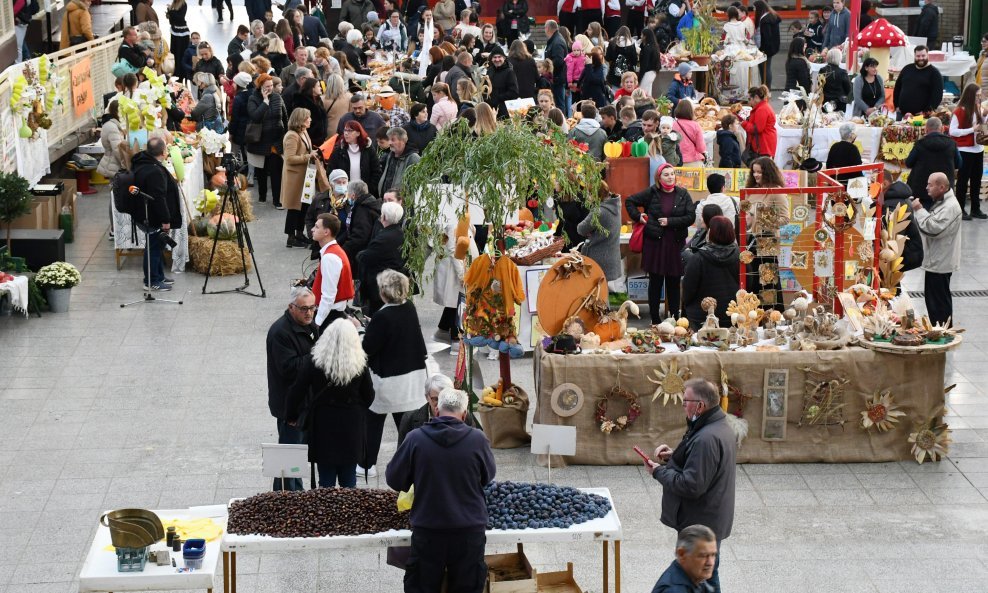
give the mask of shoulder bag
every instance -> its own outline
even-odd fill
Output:
[[[81,35],[72,35],[71,16],[67,15],[66,17],[67,33],[69,36],[70,46],[74,46],[82,44],[87,42],[88,40],[85,36]]]
[[[757,144],[758,137],[757,128],[753,126],[753,130],[744,150],[741,155],[741,161],[746,166],[750,166],[752,162],[760,156],[761,156],[754,148]]]

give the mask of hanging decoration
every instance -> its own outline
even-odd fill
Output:
[[[891,429],[899,422],[898,418],[905,415],[893,401],[894,397],[889,389],[885,389],[866,398],[866,409],[861,412],[862,420],[862,428],[867,431],[874,426],[881,432],[885,432]]]
[[[849,380],[839,377],[815,381],[810,378],[812,376],[823,377],[824,374],[805,366],[802,370],[806,374],[802,412],[798,425],[823,426],[844,425],[845,421],[843,414],[844,406],[844,390]]]
[[[56,89],[61,80],[54,65],[46,55],[42,55],[37,60],[24,63],[21,72],[14,81],[11,91],[10,105],[13,113],[21,118],[19,133],[21,137],[35,140],[40,137],[39,129],[48,130],[52,125],[50,113],[56,105],[63,105]]]
[[[660,367],[654,371],[655,379],[651,376],[645,377],[651,382],[658,385],[652,397],[654,403],[659,396],[663,396],[663,405],[667,405],[671,401],[678,406],[682,404],[686,381],[692,376],[689,367],[680,367],[678,360],[674,358],[671,362],[660,361]]]
[[[627,430],[641,414],[641,408],[637,394],[616,386],[597,401],[594,415],[595,421],[599,423],[601,431],[608,435],[614,431],[620,431]],[[610,398],[619,398],[625,400],[628,406],[627,413],[612,420],[607,414]]]
[[[935,462],[947,455],[949,451],[949,445],[952,441],[950,437],[950,431],[947,425],[942,422],[943,408],[939,408],[932,416],[919,426],[916,431],[909,435],[908,442],[913,444],[911,451],[920,465],[928,458]]]

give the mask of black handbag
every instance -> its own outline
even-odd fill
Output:
[[[263,127],[261,123],[249,122],[246,127],[244,136],[246,144],[255,144],[261,142],[262,131]]]
[[[756,128],[753,128],[752,134],[752,138],[750,139],[741,155],[741,160],[744,165],[750,167],[751,163],[761,155],[753,148],[757,143],[758,134]]]

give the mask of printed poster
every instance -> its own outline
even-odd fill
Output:
[[[91,75],[91,59],[86,57],[70,68],[70,72],[71,94],[75,117],[82,117],[89,111],[95,107],[95,102],[93,85]]]
[[[676,180],[676,185],[680,186],[691,191],[699,191],[703,190],[705,185],[703,168],[675,168]]]

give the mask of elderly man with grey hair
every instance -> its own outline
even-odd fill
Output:
[[[856,139],[856,127],[854,123],[848,122],[841,125],[839,129],[840,140],[832,145],[827,157],[826,168],[831,169],[861,165],[862,159],[860,151],[854,143]],[[862,176],[864,172],[853,172],[849,173],[838,173],[836,179],[840,181]]]
[[[288,425],[286,405],[289,391],[319,335],[319,328],[314,322],[316,309],[315,296],[306,286],[292,288],[286,312],[269,327],[266,342],[268,397],[269,412],[277,419],[278,439],[279,444],[302,444],[302,434],[298,428]],[[273,490],[303,490],[302,480],[298,478],[285,479],[275,478]]]
[[[448,388],[439,393],[436,416],[408,434],[387,466],[386,475],[388,486],[398,491],[407,490],[414,484],[416,501],[410,516],[412,531],[410,556],[404,582],[405,592],[433,592],[440,591],[445,574],[448,590],[466,593],[478,593],[482,591],[487,569],[484,559],[486,540],[485,531],[488,515],[483,488],[495,478],[496,466],[490,444],[483,432],[469,427],[463,422],[467,415],[468,397],[465,392]]]
[[[654,478],[662,484],[662,501],[661,522],[678,531],[695,524],[703,525],[711,529],[716,535],[718,545],[731,534],[734,515],[737,438],[719,404],[720,396],[715,386],[709,381],[697,378],[686,382],[683,398],[683,406],[687,421],[687,431],[675,450],[663,443],[655,449],[654,456],[658,461],[646,460],[645,464]],[[720,592],[718,572],[716,563],[708,582],[713,591]]]
[[[345,233],[340,236],[339,243],[349,258],[354,281],[359,284],[360,276],[358,255],[366,248],[372,239],[375,222],[381,217],[382,201],[370,193],[367,183],[361,180],[350,181],[348,188],[348,206],[344,222]],[[360,295],[360,286],[355,286],[357,292],[355,296],[359,299]]]
[[[920,200],[925,209],[930,209],[933,201],[927,192],[927,184],[931,175],[938,172],[946,175],[952,189],[954,185],[956,170],[962,167],[963,163],[956,141],[944,132],[942,121],[936,117],[930,117],[925,124],[925,134],[915,142],[904,164],[910,171],[907,182],[914,196]],[[970,220],[971,216],[962,208],[963,220]]]
[[[453,389],[453,381],[448,377],[441,374],[434,374],[428,378],[425,384],[425,394],[426,404],[414,411],[404,414],[398,430],[398,445],[400,446],[411,431],[422,426],[432,418],[438,417],[438,409],[439,395],[445,388]],[[473,413],[468,411],[464,422],[469,426],[475,428],[481,428]]]
[[[282,92],[282,98],[289,116],[291,115],[295,107],[294,102],[296,96],[300,90],[302,85],[306,79],[314,77],[313,71],[309,67],[301,66],[295,69],[293,77],[287,78],[282,78],[283,83],[286,85]]]
[[[926,209],[919,199],[913,199],[912,206],[914,210],[913,216],[922,236],[924,251],[922,267],[925,273],[924,289],[926,306],[929,318],[932,323],[946,324],[952,317],[952,297],[950,291],[951,274],[959,270],[961,258],[962,224],[962,210],[945,174],[938,172],[930,175],[927,184],[927,192],[933,203]]]
[[[390,142],[390,152],[386,155],[382,164],[382,172],[378,186],[379,195],[383,195],[386,190],[393,188],[402,189],[402,181],[405,170],[419,162],[420,156],[413,146],[409,146],[407,132],[402,128],[394,127],[389,129],[387,136]]]
[[[357,258],[362,301],[368,314],[372,315],[384,305],[379,293],[377,283],[378,274],[385,270],[396,270],[408,275],[401,252],[404,241],[404,232],[401,222],[404,213],[401,205],[395,202],[381,203],[381,214],[379,220],[381,227],[362,251],[358,253]]]
[[[708,593],[714,589],[708,582],[712,577],[719,553],[716,535],[707,527],[698,524],[686,527],[679,532],[675,552],[676,557],[658,580],[653,588],[652,593]]]

